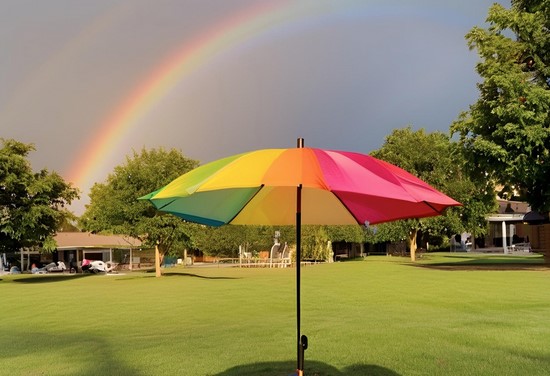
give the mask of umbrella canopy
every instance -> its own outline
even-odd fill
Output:
[[[229,157],[206,164],[181,176],[163,188],[144,197],[158,209],[191,221],[214,226],[226,224],[295,225],[296,201],[296,187],[302,186],[302,224],[344,225],[349,224],[373,224],[407,218],[417,218],[439,215],[447,207],[460,204],[409,173],[393,165],[370,156],[351,152],[325,150],[312,148],[258,150]]]
[[[215,226],[226,224],[255,225],[296,225],[297,353],[297,375],[303,375],[304,351],[307,347],[307,337],[300,334],[300,306],[301,224],[347,225],[354,224],[373,224],[408,218],[418,218],[439,215],[446,208],[460,204],[409,173],[391,164],[363,154],[303,147],[303,139],[298,139],[298,148],[286,149],[264,149],[227,157],[201,166],[179,177],[164,187],[141,198],[149,200],[157,209],[173,214],[189,221]]]

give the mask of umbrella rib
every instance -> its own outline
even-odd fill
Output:
[[[355,220],[359,225],[363,225],[363,223],[361,223],[353,211],[343,202],[335,191],[333,191],[334,195],[346,210]]]
[[[178,199],[176,198],[174,198],[174,199],[169,202],[168,202],[160,207],[157,207],[157,210],[161,210],[167,206],[171,204]]]
[[[423,202],[433,210],[437,213],[441,215],[444,212],[441,210],[436,209],[433,205],[432,205],[428,202],[424,200]]]
[[[242,206],[231,219],[226,222],[226,224],[228,224],[232,222],[242,211],[259,192],[264,188],[265,184],[261,184],[257,190]]]

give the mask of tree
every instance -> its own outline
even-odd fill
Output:
[[[274,235],[277,230],[280,235],[278,242],[287,243],[290,247],[295,246],[296,236],[296,226],[252,226],[228,225],[219,227],[200,226],[200,230],[193,234],[193,244],[205,254],[218,257],[238,257],[239,246],[246,252],[254,252],[260,250],[270,250],[274,243]],[[304,259],[326,260],[330,259],[330,249],[327,245],[328,242],[341,241],[363,243],[365,239],[364,232],[360,225],[336,226],[303,225],[302,230],[302,255]]]
[[[229,225],[218,227],[199,226],[200,230],[194,234],[194,245],[204,253],[211,256],[232,257],[238,257],[239,247],[245,252],[263,249],[267,250],[272,247],[275,228],[270,226],[251,226]]]
[[[327,228],[324,226],[313,226],[304,226],[301,241],[302,259],[307,260],[317,260],[328,261],[331,257],[332,248],[331,245],[331,241],[328,234]]]
[[[134,151],[131,158],[127,156],[125,164],[115,167],[114,171],[107,178],[106,183],[95,183],[90,192],[90,202],[81,218],[81,225],[86,230],[94,232],[105,232],[130,236],[140,239],[147,246],[155,247],[157,251],[156,264],[156,275],[161,276],[160,263],[166,254],[174,253],[190,245],[191,240],[190,236],[191,228],[196,225],[190,224],[172,215],[157,211],[149,202],[137,200],[138,198],[164,186],[174,179],[197,166],[199,162],[184,157],[180,151],[173,149],[169,151],[160,148],[150,150],[142,149],[141,154]]]
[[[28,154],[35,149],[33,144],[26,144],[13,140],[0,139],[2,146],[0,150],[0,251],[11,251],[26,247],[38,246],[47,251],[52,251],[57,247],[53,237],[57,229],[71,214],[64,207],[78,197],[78,190],[65,182],[59,174],[44,169],[34,174],[28,159]]]
[[[335,225],[331,226],[326,226],[325,230],[331,242],[338,242],[340,241],[352,243],[360,243],[362,244],[365,240],[365,235],[363,227],[358,225]]]
[[[550,0],[513,0],[510,10],[496,3],[489,9],[488,18],[489,28],[474,27],[466,36],[470,49],[476,49],[481,59],[475,68],[483,80],[478,85],[480,95],[478,101],[470,106],[469,112],[464,112],[452,126],[451,131],[460,136],[460,142],[469,160],[469,165],[474,174],[484,175],[502,187],[501,196],[506,199],[518,195],[529,203],[534,210],[547,214],[550,208]]]
[[[462,207],[448,208],[442,216],[420,219],[414,219],[381,225],[378,237],[393,241],[400,240],[408,238],[411,252],[411,258],[414,262],[418,234],[420,230],[425,238],[432,238],[439,237],[443,234],[448,236],[465,231],[471,232],[473,236],[482,235],[486,230],[486,221],[485,216],[496,208],[496,202],[493,188],[489,181],[474,180],[464,173],[465,160],[457,143],[451,141],[448,136],[441,132],[426,133],[423,129],[414,132],[410,127],[400,129],[396,129],[388,136],[382,148],[371,154],[376,157],[398,166],[423,180],[449,196],[462,203]]]

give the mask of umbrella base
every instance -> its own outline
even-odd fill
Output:
[[[307,336],[303,335],[302,335],[299,342],[298,347],[299,345],[298,354],[298,368],[296,371],[296,375],[299,376],[303,376],[304,364],[304,353],[307,348],[308,348],[308,340]]]

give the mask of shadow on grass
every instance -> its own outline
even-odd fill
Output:
[[[235,279],[239,279],[241,278],[229,277],[213,277],[200,275],[192,273],[183,272],[175,271],[169,271],[163,270],[162,275],[163,276],[171,277],[173,276],[190,277],[194,277],[204,279],[217,279],[228,280]],[[155,277],[155,273],[156,273],[155,269],[147,269],[149,270],[145,270],[145,274],[149,277]]]
[[[354,375],[361,376],[365,375],[384,376],[399,376],[399,374],[389,369],[380,366],[359,364],[349,366],[342,370],[339,370],[332,366],[318,361],[305,361],[304,374],[311,376],[335,376]],[[294,361],[290,362],[269,362],[257,363],[235,366],[214,376],[289,376],[297,374],[294,370],[297,364]]]
[[[17,332],[6,330],[0,338],[0,364],[7,366],[2,369],[7,372],[10,366],[14,369],[12,374],[19,375],[80,375],[84,376],[107,375],[132,375],[139,376],[143,373],[135,367],[121,361],[117,354],[121,349],[114,349],[102,335],[95,335],[89,332],[83,333],[40,332]],[[13,360],[21,358],[24,353],[25,364],[21,364]]]
[[[507,256],[489,256],[479,255],[475,256],[457,255],[448,256],[449,261],[426,263],[410,263],[407,265],[424,268],[433,269],[454,271],[455,270],[487,270],[502,271],[519,270],[523,271],[527,270],[534,271],[550,271],[550,265],[546,265],[543,258],[530,257],[526,258]]]
[[[32,275],[32,276],[13,279],[12,282],[17,283],[30,283],[28,284],[41,283],[61,282],[64,281],[85,278],[92,276],[92,274],[54,274],[50,275],[46,274],[42,274],[40,275]]]
[[[163,272],[161,278],[166,277],[188,277],[204,279],[217,280],[226,280],[239,279],[241,278],[229,277],[212,277],[199,275],[191,273],[169,272]],[[127,274],[128,275],[123,274],[119,274],[115,280],[119,281],[123,280],[127,280],[149,278],[157,278],[154,272],[141,273],[137,275]]]
[[[217,279],[222,280],[228,280],[239,279],[241,278],[229,277],[205,276],[192,273],[188,273],[170,272],[165,272],[164,271],[163,276],[170,277],[176,276],[187,277],[191,277],[204,279],[208,279],[217,280]]]
[[[512,264],[504,265],[466,265],[444,264],[433,264],[429,265],[413,265],[413,266],[422,268],[438,270],[451,271],[550,271],[550,268],[545,266],[539,265]]]
[[[511,349],[504,346],[499,346],[503,351],[503,352],[511,354],[518,357],[531,360],[538,363],[547,365],[550,364],[550,354],[544,353],[544,349],[535,349],[537,350],[526,349],[522,351],[515,348]]]

